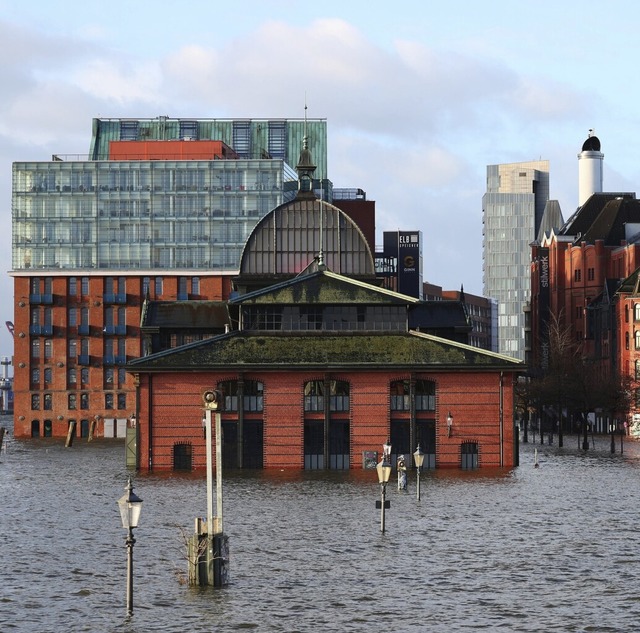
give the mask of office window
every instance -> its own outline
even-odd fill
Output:
[[[52,339],[45,339],[44,346],[44,355],[45,361],[51,359],[52,355],[53,347],[53,343]]]
[[[36,368],[31,370],[31,382],[33,387],[37,388],[40,382],[40,369]]]
[[[77,309],[74,307],[72,307],[68,309],[68,326],[71,327],[76,327],[77,325]]]
[[[44,394],[43,403],[43,409],[46,410],[52,410],[52,394],[50,393],[46,393]]]
[[[67,376],[68,384],[71,385],[75,385],[77,382],[77,371],[75,367],[72,367],[68,369]]]
[[[106,393],[105,396],[105,409],[110,410],[114,408],[114,402],[113,393]]]
[[[123,410],[127,408],[126,405],[126,394],[124,393],[118,393],[117,396],[117,407],[119,410]]]
[[[73,297],[77,296],[77,278],[75,277],[70,277],[68,281],[68,294]]]
[[[200,293],[200,281],[199,277],[193,277],[191,281],[192,287],[192,294],[197,295],[201,294]]]
[[[89,408],[89,394],[84,392],[80,394],[80,408],[85,410]]]
[[[118,379],[118,386],[121,387],[125,385],[126,381],[126,371],[123,367],[119,368],[118,369],[117,375]]]
[[[77,339],[69,339],[68,342],[68,356],[70,359],[74,359],[77,355]]]
[[[44,382],[45,386],[50,385],[52,381],[52,368],[48,367],[44,369]]]
[[[198,122],[191,120],[180,120],[179,124],[180,128],[179,134],[181,139],[186,140],[198,140]]]
[[[39,410],[40,408],[40,395],[38,394],[32,394],[31,397],[31,409],[34,410]]]
[[[34,359],[39,359],[40,357],[40,341],[37,337],[31,341],[31,358]]]
[[[89,278],[87,277],[82,277],[81,280],[81,293],[84,297],[89,295]]]
[[[163,278],[161,277],[156,277],[155,280],[155,298],[156,298],[160,297],[163,293]]]
[[[142,288],[142,293],[144,299],[147,295],[150,291],[150,278],[148,277],[144,277],[143,279]]]
[[[134,120],[129,121],[120,121],[120,140],[138,140],[139,121]]]
[[[114,380],[114,368],[112,367],[108,367],[104,369],[104,380],[105,386],[110,388],[113,384]]]
[[[89,368],[85,367],[81,369],[81,384],[85,385],[89,383]]]
[[[68,396],[68,409],[73,410],[75,410],[77,406],[77,397],[75,393],[70,393]]]

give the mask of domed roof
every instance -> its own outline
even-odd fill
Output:
[[[601,149],[601,145],[599,139],[594,134],[593,136],[590,130],[589,136],[583,144],[582,151],[595,151],[599,152]]]

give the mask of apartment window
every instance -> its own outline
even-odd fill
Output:
[[[640,321],[640,303],[635,303],[634,306],[634,320],[639,321]]]
[[[36,326],[36,327],[40,325],[40,309],[38,308],[32,308],[30,312],[31,312],[30,317],[30,323],[32,326]]]
[[[636,350],[640,350],[640,330],[637,330],[635,333],[635,348]]]
[[[69,385],[75,385],[77,382],[77,371],[75,367],[72,367],[68,369],[67,376],[67,380]]]
[[[89,295],[89,278],[87,277],[82,277],[81,280],[81,293],[84,297]]]
[[[574,272],[574,281],[576,282],[580,282],[581,280],[581,271],[580,269],[576,269]]]
[[[44,369],[44,382],[45,386],[50,385],[52,381],[52,368],[48,367]]]
[[[52,410],[52,394],[50,393],[46,393],[44,394],[43,403],[43,409],[46,410]]]
[[[39,410],[40,408],[40,395],[38,394],[32,394],[31,397],[31,409],[34,410]]]
[[[126,394],[124,393],[118,393],[117,396],[117,408],[120,410],[124,410],[127,408],[126,403]]]
[[[147,295],[150,291],[150,278],[148,277],[144,277],[143,279],[142,288],[142,293],[144,299]]]
[[[40,382],[40,369],[36,368],[31,370],[31,383],[33,387],[37,388]]]
[[[105,386],[111,387],[113,385],[114,379],[114,369],[110,367],[104,369],[104,378]]]
[[[163,293],[163,278],[161,277],[156,277],[155,280],[155,296],[156,298],[160,297]]]
[[[117,377],[118,375],[118,386],[121,387],[125,385],[126,381],[126,370],[123,368],[118,368]]]
[[[89,408],[89,394],[84,392],[80,394],[80,408],[84,410],[85,410]]]
[[[75,359],[77,355],[77,339],[68,339],[68,357],[71,359]]]
[[[81,371],[81,384],[86,385],[89,383],[89,369],[87,368],[82,368]]]
[[[77,309],[74,307],[72,307],[68,309],[68,326],[71,327],[76,327],[77,325]]]
[[[77,295],[77,278],[75,277],[70,277],[68,281],[68,292],[69,296],[76,297]]]
[[[193,277],[191,281],[192,289],[192,294],[197,295],[201,294],[200,293],[200,281],[199,277]]]
[[[51,359],[52,355],[53,346],[53,342],[52,339],[45,339],[44,346],[44,355],[45,361]]]
[[[114,409],[114,402],[113,393],[106,393],[105,396],[105,409],[110,410]]]
[[[68,409],[71,410],[75,410],[77,407],[77,397],[75,393],[70,393],[68,396]]]
[[[31,294],[35,295],[39,295],[40,293],[40,279],[36,277],[35,277],[31,279],[30,287],[31,289]]]
[[[40,341],[37,337],[31,341],[31,358],[34,359],[39,359],[40,357]]]

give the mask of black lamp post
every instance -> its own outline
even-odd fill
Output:
[[[391,446],[388,441],[383,447],[383,456],[381,461],[377,464],[376,468],[381,489],[381,501],[377,503],[381,509],[381,532],[385,533],[385,509],[391,505],[386,499],[386,486],[389,480],[392,468],[391,466],[390,459]]]
[[[419,444],[418,445],[416,450],[413,454],[416,467],[417,475],[417,500],[420,500],[420,477],[421,469],[423,465],[425,455],[422,451]]]
[[[131,476],[129,476],[125,494],[117,502],[119,506],[123,528],[128,530],[126,539],[127,555],[127,590],[126,597],[127,615],[132,615],[133,611],[133,547],[136,541],[133,535],[133,529],[137,527],[141,510],[142,500],[133,491]]]

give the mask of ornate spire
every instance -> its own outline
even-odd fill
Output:
[[[303,138],[303,145],[296,168],[298,175],[298,188],[297,199],[304,198],[315,199],[316,197],[313,191],[313,177],[316,167],[313,162],[311,153],[308,147],[307,122],[307,106],[305,101],[304,135]]]

